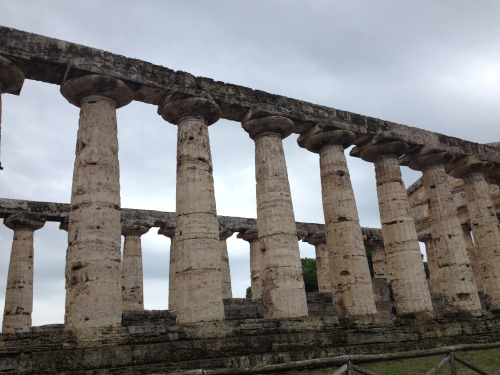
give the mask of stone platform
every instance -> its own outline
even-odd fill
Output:
[[[19,329],[12,333],[0,335],[0,374],[37,374],[46,373],[69,374],[153,374],[179,372],[197,369],[238,368],[256,368],[267,365],[347,354],[366,354],[414,350],[469,343],[483,343],[500,341],[500,315],[479,311],[474,313],[450,314],[439,317],[422,316],[403,319],[387,314],[377,314],[370,317],[357,317],[338,320],[335,316],[310,317],[287,319],[245,319],[198,323],[185,325],[171,325],[171,320],[166,319],[164,324],[147,324],[142,320],[141,325],[132,325],[77,333],[64,330],[63,324]],[[153,319],[161,317],[162,313],[146,312]],[[168,317],[170,313],[164,312],[162,317]]]

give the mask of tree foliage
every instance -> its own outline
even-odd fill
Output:
[[[318,282],[317,277],[316,260],[311,258],[302,258],[301,261],[303,272],[303,276],[305,287],[306,292],[318,292]]]

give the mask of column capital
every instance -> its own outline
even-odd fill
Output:
[[[68,232],[69,228],[69,217],[65,217],[61,223],[60,222],[59,228],[60,230],[64,230],[64,231]]]
[[[422,171],[433,165],[445,165],[450,163],[454,160],[455,156],[448,152],[439,149],[429,148],[423,147],[423,148],[405,155],[404,160],[404,164],[407,164],[411,169],[415,170]]]
[[[234,232],[227,230],[219,230],[219,239],[222,240],[226,240],[234,234]]]
[[[306,236],[303,238],[303,242],[306,242],[314,246],[320,244],[326,244],[326,236],[324,232],[320,232],[322,233],[316,233],[310,234]]]
[[[478,157],[474,156],[466,156],[461,158],[457,159],[451,164],[450,169],[450,176],[457,178],[463,178],[468,175],[475,173],[486,173],[494,167],[494,163],[482,160]]]
[[[431,230],[425,230],[417,233],[419,242],[424,242],[424,243],[428,241],[432,240]]]
[[[257,230],[246,230],[246,231],[238,233],[237,238],[240,238],[246,241],[250,242],[258,240],[258,234]]]
[[[344,149],[350,146],[356,138],[356,134],[351,131],[343,129],[333,129],[330,127],[322,127],[321,125],[317,125],[301,134],[297,140],[300,147],[306,148],[309,152],[319,153],[324,146],[329,145],[341,145]]]
[[[369,162],[373,162],[380,157],[391,156],[398,157],[398,158],[405,154],[408,150],[409,146],[406,142],[390,139],[378,137],[377,136],[356,146],[351,150],[350,155],[355,157],[359,157],[363,160]]]
[[[249,133],[250,138],[254,139],[262,134],[273,133],[278,134],[283,139],[289,136],[293,131],[294,125],[293,121],[285,117],[277,115],[265,114],[258,111],[258,109],[252,109],[247,114],[242,124],[243,129]]]
[[[130,103],[133,99],[133,92],[131,88],[121,80],[103,75],[87,75],[70,79],[62,84],[60,88],[61,94],[72,104],[80,108],[84,99],[94,95],[107,97],[115,103],[116,108],[122,107]]]
[[[220,119],[222,111],[219,105],[215,102],[211,96],[203,93],[186,93],[177,91],[167,94],[159,104],[158,108],[158,112],[163,118],[165,120],[177,126],[182,118],[188,116],[202,116],[205,120],[207,125],[211,125]]]
[[[10,60],[0,55],[0,93],[11,93],[18,94],[20,91],[23,85],[25,77],[24,73],[19,66]]]
[[[28,213],[17,213],[10,215],[4,219],[4,224],[9,228],[13,230],[20,229],[28,229],[37,230],[43,227],[45,223],[45,219],[42,219],[40,216]]]
[[[129,235],[136,236],[140,236],[148,232],[150,228],[150,227],[142,225],[137,225],[133,224],[135,225],[122,225],[122,227],[121,232],[123,236],[131,236]]]
[[[494,164],[493,168],[486,173],[486,179],[488,183],[495,184],[500,186],[500,164]]]
[[[163,235],[170,238],[172,240],[175,235],[175,227],[169,227],[163,226],[158,229],[158,233],[159,235]]]

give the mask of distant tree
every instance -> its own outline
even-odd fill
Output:
[[[246,298],[247,298],[251,299],[252,297],[252,293],[250,285],[246,290]]]
[[[303,276],[305,287],[306,292],[318,292],[318,282],[317,277],[316,260],[311,258],[302,258],[301,260],[303,272]]]

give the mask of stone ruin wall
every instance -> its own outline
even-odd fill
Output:
[[[490,184],[498,186],[500,179],[500,153],[496,145],[479,144],[395,123],[220,82],[60,40],[0,27],[0,94],[19,95],[25,78],[59,85],[63,96],[80,110],[71,204],[2,200],[4,223],[14,231],[0,357],[0,368],[25,372],[120,368],[132,366],[130,350],[139,345],[134,355],[146,372],[159,369],[186,368],[196,362],[184,348],[195,345],[198,360],[209,366],[241,367],[292,360],[301,352],[313,359],[348,350],[369,352],[434,346],[463,340],[498,341],[498,312],[500,308],[500,231]],[[168,213],[120,209],[116,125],[116,110],[134,100],[150,104],[164,119],[178,127],[176,214]],[[257,220],[216,216],[208,127],[222,118],[238,122],[255,143],[257,195]],[[61,221],[61,229],[69,231],[66,264],[66,301],[64,325],[31,329],[33,234],[48,220]],[[298,145],[319,155],[325,225],[295,223],[282,142],[291,133],[299,134]],[[160,227],[160,233],[172,238],[169,283],[169,312],[156,314],[143,311],[140,236],[151,227]],[[361,229],[344,152],[352,144],[350,155],[374,164],[383,236]],[[261,311],[251,300],[244,310],[259,317],[237,316],[244,309],[231,302],[225,240],[230,232],[239,232],[239,236],[250,243],[252,289],[261,300]],[[316,247],[321,292],[331,295],[332,303],[321,301],[314,306],[318,316],[310,317],[311,301],[305,294],[297,242],[299,236]],[[371,240],[375,276],[390,282],[395,315],[379,314],[364,247]],[[477,264],[474,272],[470,242],[462,226],[463,217],[450,188],[449,176],[462,180],[465,201]],[[441,311],[437,311],[426,281],[419,246],[419,239],[435,252],[430,284],[442,297]],[[423,172],[422,187],[409,196],[401,179],[400,164]],[[124,258],[120,255],[120,236],[125,235]],[[334,305],[337,317],[321,308]],[[425,216],[426,226],[419,226],[420,218],[413,215]],[[151,359],[152,352],[171,356]],[[95,360],[96,351],[109,353]],[[226,317],[232,308],[234,322]],[[58,358],[54,363],[47,363],[49,357]],[[147,321],[153,328],[141,329]],[[309,344],[316,349],[304,352]],[[427,208],[416,201],[424,199]],[[140,312],[124,314],[127,309]],[[360,327],[365,333],[356,336]]]

